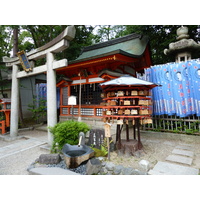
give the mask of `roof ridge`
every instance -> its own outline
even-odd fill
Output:
[[[142,37],[142,35],[134,33],[121,37],[110,40],[109,40],[105,42],[98,43],[90,46],[84,47],[82,53],[85,52],[92,50],[98,49],[101,48],[108,46],[109,46],[120,43],[126,41],[133,39],[140,38]]]

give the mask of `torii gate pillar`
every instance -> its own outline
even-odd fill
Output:
[[[17,77],[18,67],[18,66],[14,64],[12,68],[12,80],[11,97],[11,109],[10,126],[10,136],[13,137],[17,137],[18,131],[19,112],[19,81]]]
[[[57,122],[57,105],[56,100],[57,102],[56,95],[56,74],[54,70],[53,69],[53,64],[54,58],[53,54],[49,52],[48,54],[47,52],[47,109],[47,119],[48,127],[53,127]],[[51,134],[48,129],[48,140],[49,144],[52,144],[53,140],[52,134]]]
[[[67,59],[56,61],[54,59],[54,53],[57,53],[69,47],[69,43],[75,36],[75,26],[68,26],[62,33],[50,42],[43,46],[37,49],[31,51],[26,54],[28,60],[36,60],[41,58],[46,57],[46,64],[42,66],[34,67],[32,72],[18,71],[18,66],[16,66],[20,64],[19,58],[16,57],[14,58],[3,57],[3,62],[5,62],[7,67],[12,67],[12,80],[11,103],[11,108],[10,131],[10,137],[16,137],[18,134],[18,128],[19,106],[19,78],[30,76],[42,73],[47,72],[47,121],[48,127],[52,127],[56,125],[57,121],[57,113],[56,90],[56,74],[55,69],[62,67],[64,67],[68,65]],[[48,129],[48,142],[50,146],[52,145],[53,137]]]

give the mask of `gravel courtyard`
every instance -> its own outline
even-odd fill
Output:
[[[200,141],[200,137],[196,136],[177,134],[170,133],[148,132],[141,132],[141,139],[143,146],[143,148],[138,155],[129,157],[122,156],[118,156],[116,152],[111,152],[111,157],[110,161],[115,164],[119,164],[127,167],[131,167],[136,169],[140,169],[139,161],[144,160],[149,161],[151,170],[158,161],[165,161],[166,156],[170,155],[173,149],[176,145],[180,145],[185,144],[191,145],[194,153],[194,157],[193,162],[191,166],[195,168],[200,169],[200,147],[199,149]],[[39,147],[43,145],[34,146],[27,148],[27,147],[14,153],[6,155],[0,157],[0,175],[28,175],[27,169],[31,163],[35,161],[41,154],[48,153],[48,151]],[[6,147],[11,145],[11,146],[29,139],[33,139],[35,141],[39,141],[43,143],[47,142],[47,132],[36,130],[30,130],[26,131],[19,132],[19,136],[24,136],[17,140],[11,141],[4,141],[2,138],[5,136],[1,136],[0,141],[0,153]],[[122,133],[122,138],[124,136]]]

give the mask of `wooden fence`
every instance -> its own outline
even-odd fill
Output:
[[[158,116],[153,116],[153,124],[143,125],[143,130],[163,131],[166,132],[182,133],[191,134],[200,134],[200,117],[198,117],[195,115],[183,118],[178,117],[175,115],[171,116],[165,115],[156,115]]]

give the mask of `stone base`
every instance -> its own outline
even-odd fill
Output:
[[[123,155],[129,156],[133,156],[135,152],[141,149],[142,149],[142,146],[143,148],[141,141],[139,144],[137,140],[130,139],[129,141],[125,140],[121,140],[121,143],[117,142],[116,145],[118,155],[125,154]]]
[[[39,163],[44,164],[58,164],[61,160],[61,158],[59,154],[41,154],[39,157]]]

